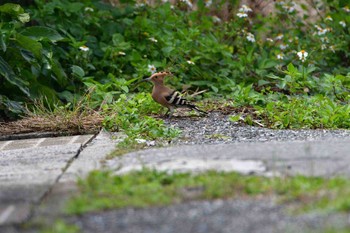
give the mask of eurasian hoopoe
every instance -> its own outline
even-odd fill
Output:
[[[202,114],[209,114],[206,112],[201,110],[196,106],[185,99],[184,99],[178,91],[173,90],[168,87],[164,85],[164,77],[169,76],[173,75],[169,72],[157,72],[159,73],[155,73],[151,76],[141,81],[149,81],[153,83],[152,97],[154,101],[155,101],[168,109],[168,110],[165,115],[169,114],[169,118],[171,117],[173,113],[175,108],[189,108],[198,112]]]

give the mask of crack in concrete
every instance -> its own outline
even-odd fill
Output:
[[[62,169],[62,173],[57,177],[55,181],[52,185],[48,187],[47,191],[42,195],[37,202],[33,202],[32,204],[33,204],[31,208],[30,207],[30,212],[28,216],[23,222],[28,222],[34,216],[35,208],[40,206],[43,202],[50,194],[55,186],[68,169],[79,156],[83,150],[93,139],[95,139],[98,134],[99,133],[95,134],[88,140],[83,144],[81,145],[76,154],[72,158],[68,160],[66,166]],[[66,144],[72,144],[78,139],[79,135],[74,137]],[[1,220],[0,223],[1,225]]]

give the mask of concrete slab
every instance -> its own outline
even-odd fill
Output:
[[[211,159],[205,160],[188,158],[187,160],[181,159],[175,159],[171,161],[165,161],[161,163],[153,164],[145,164],[137,166],[133,165],[121,167],[117,172],[117,174],[123,174],[135,170],[141,170],[145,167],[162,171],[187,172],[196,173],[208,171],[213,170],[227,172],[231,172],[233,171],[248,175],[249,174],[262,174],[266,172],[266,168],[262,161],[246,160],[228,159],[230,160],[215,160]]]
[[[91,138],[95,135],[78,135],[74,136],[57,137],[47,138],[42,138],[24,139],[18,140],[0,141],[0,151],[3,150],[12,150],[16,149],[33,148],[51,146],[59,145],[72,144],[79,144],[83,145],[92,139]]]
[[[166,148],[157,148],[131,153],[106,162],[106,166],[112,169],[120,169],[127,168],[128,170],[137,169],[144,166],[164,170],[164,169],[175,170],[180,167],[173,164],[182,164],[189,169],[195,170],[204,166],[203,164],[207,163],[206,167],[211,167],[214,163],[217,168],[227,168],[227,163],[233,160],[246,161],[256,161],[256,163],[263,163],[266,168],[265,174],[274,174],[318,176],[331,177],[329,176],[341,175],[350,177],[350,139],[343,140],[332,140],[283,142],[272,142],[266,143],[262,142],[246,143],[239,143],[220,145],[206,145],[178,146]],[[192,161],[189,166],[188,161]],[[238,171],[233,168],[232,171]]]
[[[0,226],[5,224],[10,224],[20,222],[24,220],[22,219],[27,219],[30,215],[31,210],[32,206],[28,203],[14,203],[12,204],[4,205],[0,205]]]
[[[30,214],[34,205],[40,203],[42,199],[54,185],[73,159],[79,154],[83,145],[92,139],[93,135],[47,138],[27,139],[1,142],[0,147],[0,226],[15,223],[20,223],[26,220]]]
[[[60,178],[59,182],[71,182],[75,181],[79,178],[83,178],[87,176],[89,172],[97,169],[101,169],[103,166],[101,161],[105,159],[107,155],[111,153],[115,149],[117,144],[121,140],[117,137],[113,137],[116,139],[112,139],[112,137],[109,133],[105,131],[101,131],[91,143],[85,149],[81,151],[78,158],[74,160],[74,161],[65,172],[61,178]]]
[[[72,162],[52,188],[49,195],[46,196],[39,207],[35,209],[32,221],[35,222],[48,222],[49,225],[56,215],[62,214],[67,200],[73,195],[78,193],[79,190],[76,185],[77,179],[86,177],[91,171],[98,169],[103,169],[103,164],[100,162],[110,153],[115,149],[116,144],[121,140],[114,136],[113,140],[110,134],[104,131],[101,131],[79,154],[79,156],[75,159]]]

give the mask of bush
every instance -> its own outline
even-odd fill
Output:
[[[191,88],[207,89],[206,96],[227,96],[237,100],[237,105],[256,105],[264,107],[273,99],[289,96],[312,96],[321,95],[344,104],[348,104],[349,51],[350,37],[349,33],[350,15],[346,1],[326,1],[320,6],[313,6],[321,14],[315,19],[309,19],[307,13],[309,6],[297,5],[291,1],[279,1],[275,3],[274,13],[266,17],[246,6],[239,6],[237,1],[232,2],[226,18],[219,19],[220,11],[229,9],[226,2],[206,1],[199,1],[196,10],[192,10],[190,1],[179,2],[174,5],[167,3],[158,3],[152,6],[125,1],[117,7],[95,0],[87,0],[79,2],[68,0],[57,0],[49,2],[42,0],[35,0],[35,4],[28,8],[34,26],[24,25],[29,19],[29,15],[17,5],[11,4],[2,6],[1,16],[5,23],[2,23],[2,50],[0,56],[8,62],[3,62],[1,79],[5,81],[6,89],[1,91],[1,112],[18,114],[22,110],[21,101],[26,103],[43,95],[52,101],[71,102],[89,89],[94,89],[91,99],[91,107],[98,107],[103,103],[111,104],[119,99],[121,95],[136,91],[144,91],[143,86],[132,88],[132,84],[146,75],[152,74],[149,68],[152,64],[158,70],[170,70],[176,75],[168,82],[179,89],[184,85]],[[16,55],[6,60],[10,52]]]
[[[23,112],[23,107],[22,102],[29,102],[41,96],[45,96],[52,102],[58,101],[58,92],[66,89],[70,84],[69,80],[56,57],[54,57],[52,51],[56,43],[64,38],[53,29],[43,26],[33,26],[25,27],[24,24],[30,21],[30,16],[18,5],[9,3],[0,6],[1,31],[0,36],[0,81],[3,85],[1,89],[0,98],[0,114],[18,114]]]

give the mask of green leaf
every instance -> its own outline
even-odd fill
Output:
[[[238,115],[233,115],[229,117],[229,120],[232,122],[239,122],[237,121],[241,120],[242,116],[241,118],[241,114],[236,114]]]
[[[216,94],[219,90],[217,87],[213,86],[211,86],[212,89]]]
[[[16,76],[12,69],[6,61],[0,56],[0,75],[4,77],[8,82],[17,87],[25,94],[28,96],[30,96],[28,87],[28,83],[21,79]]]
[[[7,98],[6,96],[0,95],[0,109],[5,109],[13,113],[19,114],[24,112],[25,109],[24,108],[21,103],[22,102],[13,101]]]
[[[52,42],[56,42],[64,39],[57,31],[51,28],[46,27],[42,26],[32,26],[34,27],[29,27],[25,29],[21,32],[22,35],[27,36],[33,39],[33,40],[40,41],[44,39],[47,39],[51,41]]]
[[[279,64],[278,62],[273,60],[266,59],[264,60],[259,64],[259,68],[262,69],[268,69],[273,67]]]
[[[112,40],[113,45],[117,45],[125,41],[123,35],[122,35],[118,33],[114,34],[113,33]]]
[[[175,49],[172,47],[164,47],[166,48],[162,48],[162,52],[166,55],[164,56],[170,55],[170,53]]]
[[[291,73],[289,74],[293,74],[298,73],[298,71],[294,66],[292,63],[289,63],[287,67],[287,70]]]
[[[30,21],[30,15],[27,13],[23,13],[18,15],[18,19],[23,23],[26,23]]]
[[[51,62],[52,70],[54,74],[55,74],[57,78],[57,82],[62,86],[68,85],[67,84],[67,76],[64,70],[59,62],[55,59],[54,58]]]
[[[16,40],[21,47],[32,52],[36,58],[41,59],[42,55],[42,47],[41,43],[38,42],[26,36],[19,34],[16,35]]]
[[[259,79],[258,84],[259,87],[267,84],[270,84],[271,82],[264,80],[260,80]]]
[[[6,52],[7,48],[7,46],[4,39],[5,39],[5,35],[4,34],[0,34],[0,45],[3,52]]]
[[[126,86],[121,86],[120,88],[126,93],[130,92],[129,91],[129,88]]]
[[[76,3],[71,3],[67,6],[70,12],[77,12],[81,11],[84,6],[84,5],[83,3],[75,2]]]
[[[84,78],[85,74],[84,70],[80,67],[76,65],[73,65],[72,68],[72,73],[77,76],[82,78],[83,76]]]
[[[24,10],[20,5],[11,3],[7,3],[5,4],[0,6],[0,12],[9,14],[15,16],[17,16],[24,13]]]

